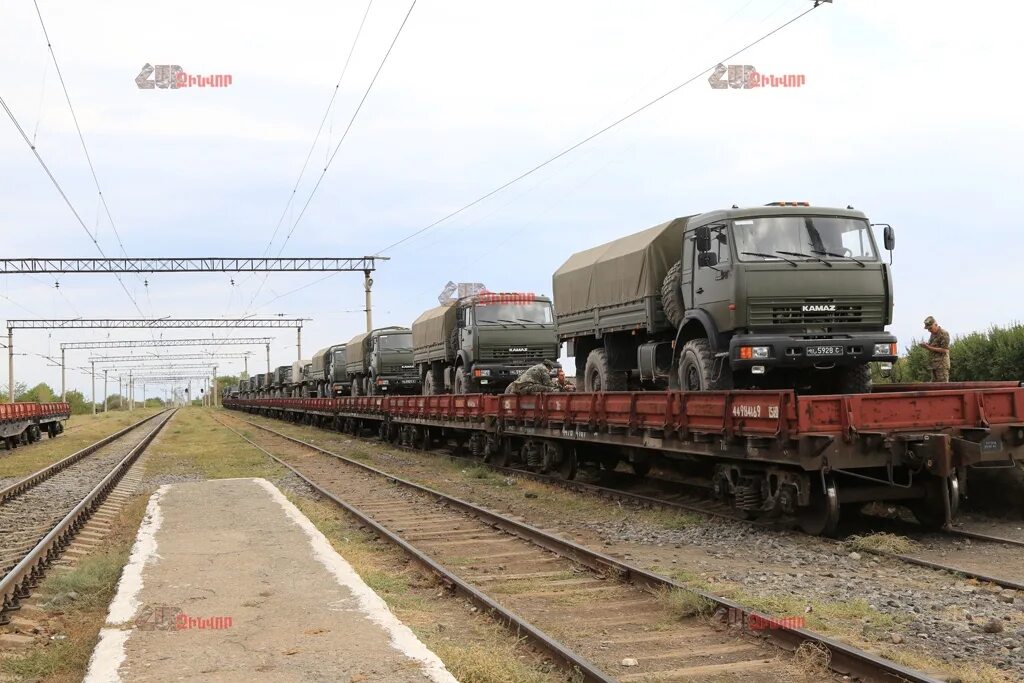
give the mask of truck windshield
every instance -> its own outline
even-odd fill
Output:
[[[766,255],[805,253],[814,257],[804,260],[876,260],[876,252],[868,223],[860,219],[822,216],[773,216],[737,220],[733,222],[734,240],[740,259],[744,261],[766,261]],[[762,255],[753,255],[748,252],[755,252]]]
[[[551,305],[547,302],[534,301],[536,302],[485,304],[476,304],[476,323],[482,325],[518,324],[553,324],[553,319]]]
[[[345,351],[344,349],[333,352],[333,362],[337,365],[345,363]]]
[[[378,348],[382,350],[401,351],[408,351],[412,350],[412,340],[411,333],[400,333],[394,334],[379,335],[378,339]]]

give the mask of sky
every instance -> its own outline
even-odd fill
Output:
[[[79,224],[6,114],[0,112],[0,257],[92,257],[100,254],[140,256],[358,256],[374,254],[477,199],[680,84],[690,82],[634,117],[499,193],[391,250],[374,275],[374,323],[407,325],[431,305],[448,281],[483,282],[492,290],[550,292],[551,275],[572,252],[684,215],[731,206],[795,199],[825,206],[853,206],[896,230],[894,332],[903,344],[923,335],[922,318],[933,314],[954,336],[1020,319],[1015,295],[1024,282],[1016,257],[1024,243],[1016,222],[1022,207],[1024,129],[1012,72],[1017,57],[1016,5],[874,0],[838,0],[820,7],[731,60],[728,56],[812,6],[808,0],[481,3],[458,0],[417,2],[358,114],[353,116],[411,4],[405,1],[270,3],[38,2],[113,224],[105,214],[32,2],[0,2],[0,93],[86,225]],[[364,330],[362,274],[218,274],[125,275],[122,286],[112,275],[0,275],[1,318],[222,317],[304,317],[302,356]],[[60,370],[41,356],[58,357],[61,341],[160,338],[160,330],[19,330],[14,339],[17,382],[60,384]],[[800,88],[711,89],[704,71],[720,62],[753,65],[760,73],[804,75]],[[145,63],[179,65],[189,74],[231,74],[230,87],[142,90],[134,80]],[[296,359],[295,333],[291,330],[165,331],[163,337],[273,336],[272,366]],[[88,351],[69,352],[68,386],[89,392]],[[250,346],[254,373],[265,366],[264,349]],[[303,207],[334,148],[337,153],[303,213]],[[300,181],[300,172],[326,111],[326,121]],[[329,113],[327,109],[351,49],[352,57]],[[226,359],[219,371],[237,373],[242,361]]]

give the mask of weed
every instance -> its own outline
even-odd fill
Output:
[[[672,588],[662,591],[660,598],[673,614],[680,618],[688,618],[709,615],[715,609],[715,603],[695,592],[683,589]]]
[[[888,554],[905,554],[917,550],[919,545],[906,537],[884,532],[880,532],[861,536],[851,536],[847,542],[852,549],[868,552]]]

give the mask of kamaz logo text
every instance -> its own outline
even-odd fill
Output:
[[[832,304],[815,304],[813,305],[802,305],[802,312],[836,312],[836,305]]]
[[[529,348],[525,347],[510,347],[508,352],[527,352]]]

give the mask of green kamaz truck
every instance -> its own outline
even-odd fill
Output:
[[[351,392],[351,381],[346,370],[346,344],[336,344],[319,350],[313,355],[307,380],[309,384],[308,389],[310,396],[325,398],[345,395]]]
[[[500,393],[527,368],[546,359],[556,361],[559,355],[550,298],[524,293],[488,293],[461,298],[452,303],[433,308],[423,313],[412,325],[414,359],[424,394]]]
[[[411,330],[403,327],[385,327],[355,336],[347,343],[345,351],[346,370],[351,382],[351,395],[406,394],[419,394],[420,382],[414,363]]]
[[[677,219],[574,255],[552,276],[558,340],[567,343],[567,354],[575,358],[578,385],[587,391],[678,388],[689,391],[758,388],[792,388],[810,393],[856,393],[870,390],[869,362],[895,362],[897,354],[896,338],[884,330],[892,320],[893,288],[889,265],[881,260],[869,220],[860,211],[809,206],[801,202],[778,202],[761,207],[725,209]],[[896,240],[889,225],[884,226],[884,247],[891,252]]]

